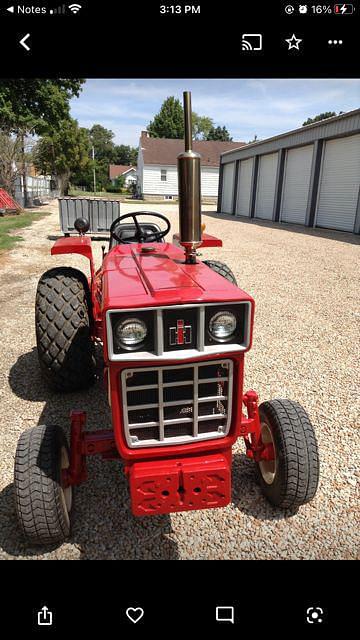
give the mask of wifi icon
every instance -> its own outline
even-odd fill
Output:
[[[83,7],[79,4],[72,4],[68,6],[69,8],[73,14],[77,14],[80,10]]]

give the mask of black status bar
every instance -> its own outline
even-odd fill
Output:
[[[352,12],[335,14],[335,4],[268,3],[263,6],[259,3],[182,3],[167,5],[149,1],[145,3],[96,3],[4,5],[0,10],[0,24],[2,28],[2,50],[6,52],[6,64],[2,65],[1,74],[9,77],[39,75],[77,75],[93,77],[357,77],[359,72],[357,42],[359,20],[358,4],[351,4]],[[161,7],[178,7],[183,11],[177,15],[172,9],[160,14]],[[199,12],[185,13],[185,7],[201,7]],[[19,7],[31,9],[31,13],[18,13]],[[306,13],[300,13],[300,7],[306,7]],[[322,8],[314,14],[312,7]],[[328,5],[332,12],[324,11]],[[38,14],[37,9],[46,11]]]

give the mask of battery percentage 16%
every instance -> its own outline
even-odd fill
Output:
[[[332,14],[332,6],[330,5],[311,5],[311,7],[312,13],[317,14]]]

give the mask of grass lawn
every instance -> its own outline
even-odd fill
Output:
[[[10,249],[18,242],[24,239],[20,236],[9,235],[16,230],[31,225],[32,222],[50,214],[47,211],[31,213],[26,211],[16,215],[11,215],[0,217],[0,251]]]

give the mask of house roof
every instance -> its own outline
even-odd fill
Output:
[[[133,169],[135,172],[136,168],[135,167],[127,165],[114,165],[110,164],[109,167],[109,179],[113,179],[122,175],[124,175]]]
[[[142,134],[140,141],[145,165],[176,165],[177,161],[177,156],[184,151],[184,140],[180,139],[152,138]],[[246,143],[242,142],[204,141],[193,141],[193,150],[201,155],[201,166],[218,167],[220,164],[220,155],[225,152],[233,150],[245,145]]]

